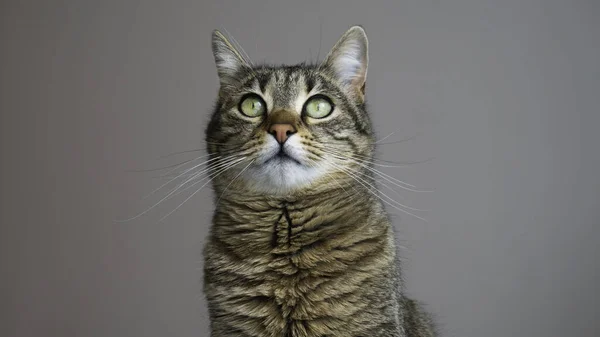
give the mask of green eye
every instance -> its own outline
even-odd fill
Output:
[[[253,94],[249,94],[243,97],[239,105],[240,112],[249,117],[256,117],[260,116],[264,114],[266,109],[266,105],[262,99],[257,95]]]
[[[327,116],[331,113],[333,109],[333,105],[330,100],[326,97],[321,95],[315,95],[308,100],[305,104],[305,112],[309,117],[316,118],[323,118]]]

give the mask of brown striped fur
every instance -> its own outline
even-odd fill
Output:
[[[355,336],[374,337],[434,337],[431,321],[415,302],[404,296],[392,226],[380,200],[370,187],[375,183],[367,167],[348,158],[372,158],[374,139],[363,96],[366,73],[366,35],[361,27],[353,27],[342,37],[321,66],[254,66],[218,32],[213,33],[213,47],[221,84],[217,106],[207,129],[207,147],[214,160],[213,171],[216,208],[210,233],[205,249],[205,292],[209,305],[212,337],[351,337]],[[289,123],[298,131],[288,139],[295,160],[269,160],[274,140],[267,127],[275,121]],[[327,95],[335,105],[334,112],[321,120],[311,119],[302,114],[302,102],[315,92]],[[242,115],[238,109],[239,100],[249,92],[260,94],[267,106],[266,116],[252,118]],[[358,50],[356,67],[344,69],[343,58]]]

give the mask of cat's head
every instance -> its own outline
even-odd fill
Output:
[[[228,40],[218,31],[213,32],[212,45],[220,83],[219,96],[216,108],[206,132],[207,149],[213,156],[212,169],[216,184],[240,184],[253,191],[270,194],[288,193],[325,184],[342,184],[351,177],[348,173],[357,172],[365,159],[371,157],[374,143],[370,120],[365,109],[365,86],[368,62],[368,42],[364,29],[355,25],[346,32],[332,49],[320,65],[270,66],[254,65]]]

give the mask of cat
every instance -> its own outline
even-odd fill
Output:
[[[269,66],[252,64],[245,55],[217,30],[212,33],[212,46],[220,84],[216,107],[206,130],[206,146],[212,161],[211,170],[216,208],[204,253],[204,292],[208,303],[212,337],[338,337],[427,337],[436,335],[430,315],[424,312],[419,304],[404,295],[392,227],[381,201],[372,190],[374,180],[370,170],[375,141],[372,127],[365,105],[365,89],[368,61],[368,39],[362,26],[354,26],[343,35],[320,65]]]

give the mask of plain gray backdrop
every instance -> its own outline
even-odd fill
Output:
[[[182,195],[130,223],[117,223],[112,220],[137,214],[165,193],[141,199],[161,183],[157,172],[133,173],[126,170],[168,166],[203,153],[188,153],[158,158],[174,152],[202,148],[204,130],[219,85],[210,47],[210,33],[215,27],[230,33],[256,62],[291,63],[321,59],[350,25],[364,25],[370,41],[367,98],[379,138],[392,134],[378,149],[379,159],[398,161],[433,160],[400,168],[385,168],[386,173],[434,193],[386,192],[400,202],[426,210],[427,223],[390,208],[401,245],[408,291],[435,313],[444,336],[469,337],[532,336],[600,336],[599,310],[600,142],[600,14],[598,1],[513,0],[299,1],[3,1],[0,5],[0,170],[0,336],[130,337],[209,336],[206,305],[202,293],[202,249],[212,210],[211,189],[204,189],[163,222],[157,220],[186,198]]]

